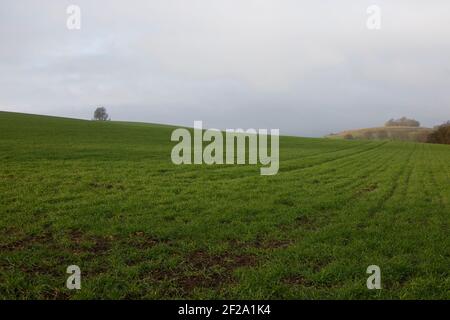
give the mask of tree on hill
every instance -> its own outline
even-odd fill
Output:
[[[420,122],[416,120],[412,119],[409,119],[405,117],[403,117],[399,119],[392,119],[388,120],[385,124],[386,127],[396,127],[400,126],[405,127],[420,127]]]
[[[349,140],[353,140],[354,138],[354,136],[352,134],[348,133],[344,135],[344,139]]]
[[[444,144],[450,144],[450,121],[447,121],[447,122],[437,127],[428,137],[427,142],[433,143]]]
[[[105,121],[110,120],[109,116],[107,112],[106,108],[102,107],[98,107],[95,111],[94,114],[94,120],[103,121]]]

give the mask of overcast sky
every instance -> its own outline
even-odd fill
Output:
[[[0,0],[0,110],[56,115],[90,119],[96,105],[106,106],[113,120],[132,120],[193,126],[193,120],[203,120],[205,127],[228,128],[279,128],[282,134],[317,136],[346,129],[382,125],[388,118],[405,116],[415,118],[428,127],[450,119],[450,0],[338,0],[98,0]],[[369,30],[366,25],[368,5],[377,4],[382,9],[381,30]],[[81,7],[81,30],[68,30],[66,9],[71,3]]]

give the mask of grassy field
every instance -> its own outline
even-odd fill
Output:
[[[174,143],[170,142],[171,126],[110,122],[96,122],[0,112],[0,298],[79,299],[101,298],[156,299],[164,298],[335,299],[399,299],[450,298],[450,202],[450,146],[388,141],[354,141],[284,137],[280,139],[280,172],[274,176],[261,176],[257,166],[241,165],[173,165],[169,157]],[[82,273],[82,290],[69,291],[65,286],[67,265],[79,265]],[[368,290],[366,268],[374,264],[381,267],[382,290]]]

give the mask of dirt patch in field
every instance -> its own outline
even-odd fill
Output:
[[[316,273],[320,272],[320,271],[331,263],[331,259],[325,258],[321,260],[315,260],[311,261],[310,265],[313,271]]]
[[[8,252],[15,251],[23,250],[36,245],[48,245],[53,243],[54,239],[52,233],[46,231],[40,234],[32,235],[28,235],[21,239],[5,244],[0,244],[0,250]]]
[[[65,272],[65,268],[60,266],[65,266],[66,262],[62,262],[58,265],[56,265],[56,261],[53,265],[27,265],[23,264],[19,265],[16,265],[15,268],[28,275],[42,276],[40,275],[50,276],[54,278],[61,278],[61,279],[65,278],[66,273]]]
[[[288,285],[293,285],[306,287],[310,287],[314,286],[313,282],[311,280],[307,279],[304,276],[298,275],[294,276],[292,276],[286,277],[282,279],[282,283]]]
[[[70,231],[69,236],[72,249],[76,251],[89,252],[98,255],[106,254],[111,248],[114,243],[121,245],[131,246],[132,247],[140,250],[144,250],[155,246],[159,244],[168,243],[170,242],[164,239],[160,239],[144,232],[139,231],[131,233],[126,237],[112,235],[104,236],[89,235],[85,234],[80,231]]]
[[[21,239],[5,243],[0,244],[0,250],[7,252],[19,251],[24,250],[28,250],[36,246],[41,246],[49,249],[53,251],[66,252],[77,254],[84,254],[89,253],[96,256],[108,253],[111,249],[114,243],[124,244],[142,250],[150,248],[156,245],[170,242],[167,240],[158,238],[143,232],[135,232],[123,237],[111,235],[98,235],[88,234],[82,231],[73,229],[67,231],[65,235],[67,239],[66,243],[59,242],[55,234],[48,230],[36,234],[24,235],[20,232],[15,232],[15,230],[9,230],[6,234]]]
[[[115,239],[111,236],[107,237],[102,236],[88,235],[78,230],[71,230],[68,234],[70,241],[70,248],[72,252],[77,253],[90,253],[97,256],[102,255],[106,253],[110,250],[112,241]]]
[[[66,290],[56,289],[56,288],[51,290],[43,292],[43,299],[50,300],[69,300],[71,295],[70,294],[66,288]]]
[[[153,247],[160,244],[166,244],[170,243],[170,240],[158,238],[156,237],[148,234],[144,232],[138,231],[129,235],[128,239],[125,240],[128,244],[136,248],[143,250]]]
[[[293,225],[296,227],[300,227],[309,230],[316,230],[317,228],[317,226],[313,220],[307,216],[303,215],[295,218]]]
[[[358,190],[357,194],[360,194],[369,193],[374,191],[379,188],[377,183],[372,183]]]
[[[283,224],[279,225],[279,228],[284,231],[290,231],[294,229],[302,229],[310,231],[314,231],[318,229],[318,226],[316,221],[305,215],[300,215],[295,218],[290,224]]]
[[[216,254],[212,254],[203,250],[197,250],[186,256],[182,264],[174,269],[166,270],[153,270],[144,277],[150,279],[154,282],[168,281],[174,285],[176,289],[174,290],[173,295],[180,294],[184,297],[189,296],[192,291],[197,288],[217,289],[226,284],[234,283],[235,279],[233,273],[237,268],[255,266],[258,262],[257,256],[250,254],[240,254],[228,252]]]
[[[240,267],[250,266],[255,264],[256,262],[255,256],[250,254],[246,255],[242,254],[242,255],[237,254],[228,252],[219,254],[211,254],[205,251],[197,251],[187,256],[187,261],[189,265],[196,269],[206,269],[218,266],[223,268],[226,270],[234,269]]]
[[[90,182],[89,185],[91,188],[102,189],[110,190],[113,189],[124,190],[125,188],[123,185],[119,184],[106,183],[94,182]]]
[[[257,248],[266,249],[266,250],[275,249],[286,248],[293,244],[293,240],[287,240],[273,239],[271,240],[258,241],[253,245]]]
[[[244,249],[253,248],[265,250],[270,250],[286,248],[293,244],[293,240],[277,239],[262,239],[258,238],[253,241],[242,242],[235,240],[228,241],[230,248],[235,248]]]
[[[257,263],[257,259],[255,255],[249,254],[238,254],[229,252],[218,254],[211,254],[205,251],[196,251],[187,256],[187,269],[193,274],[190,276],[182,276],[177,282],[180,287],[186,292],[189,292],[195,288],[199,287],[206,288],[217,288],[226,283],[234,282],[233,273],[237,268],[255,266]]]

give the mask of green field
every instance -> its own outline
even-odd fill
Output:
[[[450,169],[450,146],[388,141],[355,141],[286,137],[280,138],[280,172],[274,176],[261,176],[257,165],[173,165],[170,158],[171,150],[175,143],[169,140],[173,127],[137,123],[97,122],[0,112],[0,298],[5,299],[116,299],[206,298],[255,299],[450,299],[450,293]],[[67,265],[79,265],[82,273],[82,289],[70,291],[65,286]],[[366,269],[370,264],[381,267],[382,290],[368,290]]]

